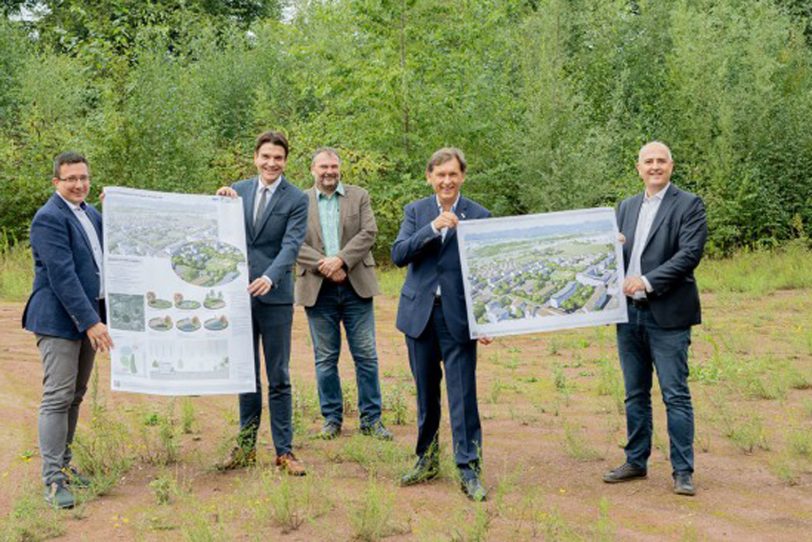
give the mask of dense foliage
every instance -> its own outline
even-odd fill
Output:
[[[345,160],[345,179],[370,190],[380,229],[378,255],[387,255],[406,202],[430,192],[423,175],[425,160],[438,146],[455,145],[465,150],[471,163],[465,192],[501,215],[609,205],[642,188],[633,166],[640,144],[657,138],[671,145],[676,163],[674,181],[706,199],[711,229],[709,250],[717,255],[741,246],[763,246],[806,235],[812,223],[812,75],[808,37],[810,2],[743,0],[635,0],[301,0],[282,10],[283,1],[115,0],[30,2],[3,0],[0,9],[10,14],[21,4],[51,8],[42,18],[27,22],[0,18],[0,181],[0,228],[23,240],[31,217],[50,191],[50,159],[60,151],[73,148],[90,156],[96,193],[105,184],[200,193],[252,174],[252,138],[263,129],[282,129],[293,143],[287,176],[302,187],[310,186],[309,153],[321,144],[339,147]]]

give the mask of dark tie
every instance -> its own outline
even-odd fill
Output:
[[[254,230],[258,227],[265,209],[267,199],[268,189],[267,187],[263,187],[261,191],[261,195],[254,219]]]

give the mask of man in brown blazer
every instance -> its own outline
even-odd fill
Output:
[[[295,302],[305,307],[312,338],[321,411],[325,421],[319,436],[330,440],[340,435],[343,419],[343,401],[338,366],[341,343],[340,325],[343,321],[349,347],[355,363],[360,429],[363,434],[386,440],[394,438],[381,421],[382,406],[375,339],[373,296],[379,293],[371,250],[378,232],[367,190],[341,182],[340,159],[335,149],[323,147],[314,152],[311,164],[314,186],[306,192],[309,202],[307,233],[297,259],[298,275],[295,286]]]

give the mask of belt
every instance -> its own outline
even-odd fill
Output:
[[[645,298],[639,298],[641,299],[635,298],[627,297],[627,302],[632,304],[636,308],[640,310],[649,310],[650,306],[649,300]]]

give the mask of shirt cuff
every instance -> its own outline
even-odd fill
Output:
[[[273,288],[273,281],[266,275],[262,275],[260,278],[264,279],[266,281],[270,288]]]
[[[441,233],[435,226],[432,221],[430,224],[431,229],[435,236],[437,236],[441,235]]]
[[[649,293],[653,292],[653,288],[648,280],[645,276],[641,276],[641,280],[644,282],[646,292]]]

